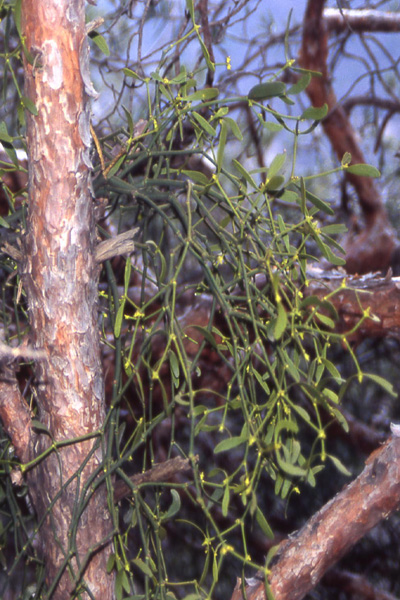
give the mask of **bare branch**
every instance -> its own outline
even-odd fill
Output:
[[[176,474],[191,470],[192,466],[190,460],[181,457],[177,457],[155,465],[151,469],[143,473],[139,473],[132,476],[130,479],[133,485],[137,486],[144,483],[155,482],[162,482],[167,481]],[[123,481],[117,481],[114,487],[114,496],[115,502],[118,502],[127,496],[131,494],[132,491],[130,486]],[[195,462],[199,461],[197,456],[194,457]]]
[[[33,347],[22,345],[18,347],[11,347],[7,345],[0,341],[0,360],[4,358],[15,359],[22,358],[28,360],[35,360],[47,357],[46,356],[46,352],[44,350],[32,348]]]
[[[327,28],[331,31],[338,33],[348,30],[363,32],[396,32],[400,31],[400,17],[399,13],[391,12],[383,12],[379,10],[369,9],[359,9],[361,10],[328,8],[323,11],[323,15]]]
[[[373,452],[366,461],[366,466],[359,476],[339,493],[308,521],[300,531],[280,544],[269,578],[269,584],[275,600],[301,600],[318,582],[327,570],[341,558],[353,545],[379,522],[398,508],[400,500],[400,438],[393,436],[384,445]],[[266,600],[265,586],[264,581],[254,577],[246,588],[246,596],[248,600]],[[241,600],[243,597],[239,580],[231,600]]]
[[[104,241],[98,244],[95,251],[95,259],[97,263],[100,263],[122,254],[131,254],[134,250],[133,236],[139,229],[135,228],[120,234],[113,238]]]

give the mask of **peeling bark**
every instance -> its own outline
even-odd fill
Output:
[[[29,207],[24,247],[23,282],[27,294],[33,346],[45,352],[46,358],[37,362],[36,369],[38,418],[50,433],[38,435],[36,445],[30,447],[30,458],[38,457],[52,442],[88,435],[102,428],[105,417],[105,407],[97,316],[97,288],[99,269],[95,260],[95,226],[90,188],[90,122],[88,96],[94,93],[89,76],[88,51],[83,0],[25,0],[22,5],[22,26],[27,50],[34,60],[31,65],[25,57],[25,94],[36,106],[37,116],[27,111],[27,143],[29,151]],[[92,598],[113,599],[113,578],[106,573],[106,565],[111,546],[112,523],[107,508],[106,485],[101,486],[95,494],[85,489],[86,482],[102,465],[103,455],[99,439],[94,438],[69,445],[52,453],[29,472],[28,483],[41,526],[38,536],[46,567],[47,579],[52,599],[66,599],[79,588],[84,599],[89,597],[83,590],[88,589]]]

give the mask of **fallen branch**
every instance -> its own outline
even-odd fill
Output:
[[[352,483],[347,486],[310,519],[298,533],[281,543],[270,567],[268,578],[270,588],[275,600],[301,600],[309,591],[313,589],[325,573],[360,539],[378,523],[397,509],[400,503],[400,438],[398,434],[398,425],[391,428],[394,435],[381,447],[376,450],[368,457],[364,470]],[[265,583],[262,575],[251,579],[245,590],[247,600],[266,600]],[[243,600],[243,584],[239,579],[232,596],[232,600]]]

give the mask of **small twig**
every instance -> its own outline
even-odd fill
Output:
[[[99,27],[104,23],[104,18],[102,17],[98,17],[96,18],[88,23],[87,23],[85,28],[86,30],[86,34],[88,34]]]
[[[97,263],[101,263],[115,256],[126,254],[131,254],[134,250],[134,243],[132,238],[139,229],[135,228],[120,234],[115,237],[103,241],[98,244],[95,251],[95,260]],[[18,263],[22,262],[23,256],[22,251],[7,242],[5,242],[0,248],[0,249]]]
[[[29,360],[41,359],[46,357],[46,352],[42,349],[35,349],[29,346],[11,347],[7,345],[0,341],[0,360],[3,358],[13,358],[11,359],[23,358]]]
[[[0,246],[0,251],[3,252],[9,256],[18,263],[22,261],[23,255],[22,251],[18,248],[7,242],[5,242]]]

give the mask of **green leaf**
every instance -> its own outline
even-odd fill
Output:
[[[0,124],[0,141],[5,142],[11,144],[14,140],[14,138],[8,134],[8,132],[6,124],[3,120]]]
[[[222,513],[224,517],[226,517],[228,513],[229,506],[230,494],[229,485],[226,485],[224,489],[224,493],[222,503]]]
[[[285,350],[283,350],[283,359],[285,364],[284,365],[287,369],[292,378],[298,383],[300,380],[300,376],[299,372],[297,368]]]
[[[346,433],[350,432],[349,431],[349,427],[347,422],[340,410],[330,405],[329,410],[335,417],[338,422]]]
[[[2,217],[0,215],[0,226],[4,227],[5,228],[9,229],[10,227],[9,223]]]
[[[340,373],[336,367],[332,362],[327,359],[321,357],[321,361],[332,376],[337,379],[341,379]]]
[[[98,47],[102,53],[106,56],[110,56],[110,51],[107,42],[103,36],[94,30],[92,33],[91,31],[90,36],[89,36]]]
[[[199,90],[187,96],[182,97],[182,101],[189,102],[200,100],[203,101],[209,101],[213,100],[218,97],[220,91],[216,88],[204,88],[206,89]]]
[[[309,423],[311,420],[311,418],[308,412],[302,407],[296,404],[293,404],[292,406],[293,408],[299,415],[304,421]]]
[[[118,576],[121,572],[121,582],[122,586],[126,593],[130,593],[131,590],[128,577],[126,572],[124,569],[120,569],[122,570],[118,572]]]
[[[106,567],[106,571],[109,575],[110,574],[114,567],[115,563],[115,554],[113,553],[109,556]]]
[[[278,307],[278,313],[275,324],[274,329],[274,336],[275,340],[279,340],[286,328],[288,320],[286,311],[282,303],[283,302],[279,302]]]
[[[282,82],[277,81],[273,82],[268,82],[259,84],[253,87],[248,94],[248,98],[252,100],[262,100],[281,96],[285,93],[286,85]]]
[[[300,77],[298,81],[287,90],[286,94],[289,95],[293,95],[298,94],[307,88],[310,82],[312,77],[310,73],[307,73]]]
[[[269,395],[270,393],[270,389],[266,382],[259,372],[255,369],[253,369],[253,373],[258,382],[264,391]]]
[[[350,163],[352,159],[352,157],[351,153],[347,152],[345,152],[342,158],[341,163],[342,166],[348,166]]]
[[[107,175],[107,179],[109,179],[115,175],[119,170],[122,164],[125,160],[126,158],[126,154],[124,154],[119,157],[119,158],[109,171]]]
[[[274,133],[281,131],[283,129],[283,125],[279,123],[273,122],[269,122],[269,121],[264,123],[264,127],[268,130]]]
[[[19,169],[19,162],[17,154],[14,148],[11,143],[6,142],[2,142],[3,148],[7,155],[10,159],[15,167]]]
[[[195,325],[190,325],[190,329],[195,329],[199,331],[203,336],[206,341],[213,347],[217,350],[217,344],[215,338],[211,332],[207,329],[201,326]]]
[[[137,73],[132,70],[128,68],[123,68],[122,70],[125,75],[134,79],[141,81],[143,81],[143,78],[138,75]]]
[[[21,99],[22,104],[29,112],[35,116],[39,115],[38,114],[38,111],[36,106],[33,101],[29,98],[25,96],[22,96]]]
[[[125,295],[127,295],[130,283],[131,275],[131,271],[132,267],[130,258],[128,257],[126,261],[124,273],[124,291]]]
[[[253,188],[258,189],[258,187],[254,180],[250,174],[241,164],[238,160],[234,159],[233,158],[233,163],[236,168],[244,178]]]
[[[303,477],[307,474],[307,470],[304,469],[283,459],[281,455],[277,451],[276,456],[279,466],[286,474],[297,477]]]
[[[222,167],[223,161],[225,154],[225,148],[227,136],[227,125],[224,119],[221,124],[221,130],[219,138],[219,143],[217,157],[217,173],[220,173]]]
[[[327,327],[334,329],[335,325],[334,321],[330,318],[323,314],[318,312],[316,312],[315,315],[321,322],[323,324]]]
[[[298,195],[296,192],[289,190],[285,189],[280,197],[280,201],[281,200],[292,203],[298,201]]]
[[[237,123],[235,120],[229,117],[224,117],[224,121],[228,124],[233,134],[239,141],[243,141],[243,136]]]
[[[210,181],[205,174],[199,171],[186,170],[182,170],[181,172],[195,183],[202,185],[207,185],[211,182]]]
[[[328,112],[328,106],[326,103],[321,107],[310,107],[305,110],[301,116],[301,119],[310,119],[316,121],[323,119],[327,114]]]
[[[215,66],[213,62],[211,60],[209,52],[207,47],[204,42],[199,33],[198,34],[198,38],[200,45],[202,49],[203,55],[206,61],[207,66],[210,71],[215,72]]]
[[[347,227],[343,224],[331,224],[333,225],[328,225],[320,228],[323,233],[330,235],[347,233],[346,232],[348,231]]]
[[[44,433],[52,437],[50,432],[48,428],[41,422],[35,419],[32,419],[30,423],[32,427],[42,433]]]
[[[264,515],[258,506],[257,505],[256,512],[256,520],[261,529],[264,534],[268,539],[272,539],[274,538],[274,534]]]
[[[214,127],[203,117],[198,113],[196,111],[192,111],[192,115],[204,131],[206,131],[210,136],[214,137],[218,134],[217,133]]]
[[[170,84],[175,85],[180,85],[187,81],[187,74],[186,69],[183,65],[181,68],[181,73],[169,81]]]
[[[186,0],[186,4],[187,10],[188,10],[191,17],[192,21],[194,21],[194,4],[193,0]]]
[[[228,438],[220,442],[215,446],[214,450],[214,454],[219,454],[217,453],[223,452],[227,450],[230,450],[246,442],[248,438],[240,436],[236,436],[234,437]]]
[[[334,254],[329,247],[325,244],[323,244],[319,238],[315,238],[316,243],[320,247],[322,252],[329,262],[336,266],[342,266],[346,264],[346,261],[343,259]]]
[[[298,433],[298,426],[294,421],[286,419],[281,419],[277,424],[275,428],[274,433],[275,440],[277,443],[279,435],[281,431],[286,430],[296,434]]]
[[[125,303],[125,298],[124,296],[119,307],[117,313],[114,326],[114,334],[115,338],[119,338],[121,331],[122,323],[124,315]]]
[[[150,75],[153,80],[162,83],[163,81],[163,79],[158,71],[154,71],[156,72],[151,72]]]
[[[173,350],[169,350],[169,359],[171,371],[173,376],[178,384],[179,384],[179,377],[180,373],[179,362],[175,353]]]
[[[170,519],[176,515],[179,511],[181,507],[181,499],[179,494],[177,490],[173,489],[171,490],[172,502],[168,510],[162,517],[162,521],[166,521]]]
[[[264,188],[267,192],[274,193],[279,192],[283,185],[285,181],[284,177],[279,175],[275,175],[269,179],[268,177],[268,179],[264,187]]]
[[[334,403],[337,404],[339,403],[339,398],[337,394],[332,390],[328,388],[326,388],[323,390],[323,394],[329,401]]]
[[[337,457],[328,454],[327,456],[333,463],[337,469],[338,471],[347,476],[351,476],[352,474],[343,464]]]
[[[397,394],[394,389],[392,384],[381,376],[374,374],[367,373],[363,373],[363,376],[369,378],[380,386],[392,396],[397,398]]]
[[[18,33],[19,37],[22,38],[21,19],[21,14],[22,0],[16,0],[14,10],[14,19],[15,23]],[[0,5],[3,6],[3,3]]]
[[[268,169],[268,178],[270,179],[276,175],[282,168],[286,160],[287,155],[285,151],[276,155],[272,161],[271,164]]]
[[[125,106],[122,106],[123,109],[127,120],[129,134],[131,138],[133,135],[134,129],[134,125],[131,113],[130,112]]]
[[[132,563],[143,572],[146,576],[151,577],[153,575],[152,571],[148,565],[141,559],[139,558],[135,558],[137,559],[132,559]]]
[[[380,177],[381,173],[378,169],[371,165],[365,164],[355,164],[344,168],[348,172],[355,175],[371,177],[375,178]]]
[[[315,206],[320,210],[321,210],[327,214],[332,216],[335,214],[332,208],[325,202],[312,193],[306,190],[305,194],[306,196],[307,201],[308,200]]]

